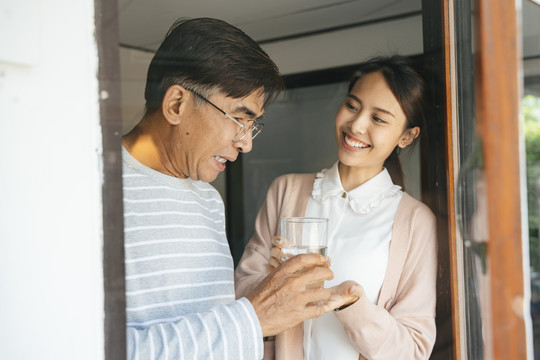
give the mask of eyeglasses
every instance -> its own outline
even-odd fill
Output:
[[[188,89],[186,89],[209,104],[219,111],[221,113],[238,125],[240,128],[233,138],[232,141],[236,143],[240,141],[246,137],[246,135],[251,134],[252,140],[260,133],[264,125],[263,123],[259,123],[254,120],[249,120],[246,124],[242,124],[230,115],[203,96],[195,91]]]

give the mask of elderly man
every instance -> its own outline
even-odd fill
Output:
[[[352,297],[345,291],[324,289],[310,284],[330,279],[333,275],[325,258],[314,254],[295,257],[273,271],[257,289],[247,297],[235,300],[233,277],[233,263],[225,233],[224,205],[218,193],[210,184],[228,163],[236,160],[240,152],[247,153],[252,149],[252,141],[263,126],[257,121],[263,114],[265,105],[272,101],[282,88],[282,82],[276,66],[259,46],[240,30],[222,21],[205,18],[179,21],[173,25],[150,64],[145,92],[146,112],[139,124],[123,138],[126,286],[128,359],[260,359],[263,355],[263,337],[274,335],[306,319],[315,317],[340,306]]]

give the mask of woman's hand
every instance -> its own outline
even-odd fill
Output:
[[[340,284],[328,289],[331,291],[331,296],[327,303],[336,310],[341,310],[354,303],[361,297],[364,295],[364,290],[362,286],[352,280],[348,280],[343,282]]]
[[[272,248],[270,254],[271,255],[269,261],[270,271],[271,271],[276,268],[282,263],[288,259],[287,255],[283,253],[281,247],[284,242],[283,240],[285,240],[280,236],[274,236],[272,240],[273,247]]]

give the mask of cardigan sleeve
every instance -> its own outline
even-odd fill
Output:
[[[382,359],[429,359],[435,340],[436,328],[435,319],[437,263],[437,247],[435,218],[429,209],[421,203],[412,212],[409,222],[403,226],[397,226],[394,230],[394,237],[405,235],[395,233],[401,231],[408,233],[409,238],[407,252],[397,285],[394,298],[380,299],[378,305],[373,304],[364,296],[352,305],[340,311],[335,312],[336,317],[341,321],[351,342],[364,357],[371,360]]]
[[[278,195],[282,186],[281,182],[281,178],[277,178],[272,183],[267,193],[265,201],[260,209],[255,221],[255,230],[244,250],[244,252],[235,271],[235,283],[236,297],[240,298],[248,295],[253,288],[264,279],[264,278],[270,271],[268,262],[270,257],[270,251],[272,247],[272,237],[278,233],[279,220],[278,209],[279,206]]]

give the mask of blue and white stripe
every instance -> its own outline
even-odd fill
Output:
[[[262,333],[255,313],[250,303],[245,298],[235,301],[233,277],[233,263],[226,237],[224,207],[218,192],[210,184],[167,176],[142,165],[123,149],[124,209],[127,337],[128,343],[128,359],[260,359],[263,355]]]

